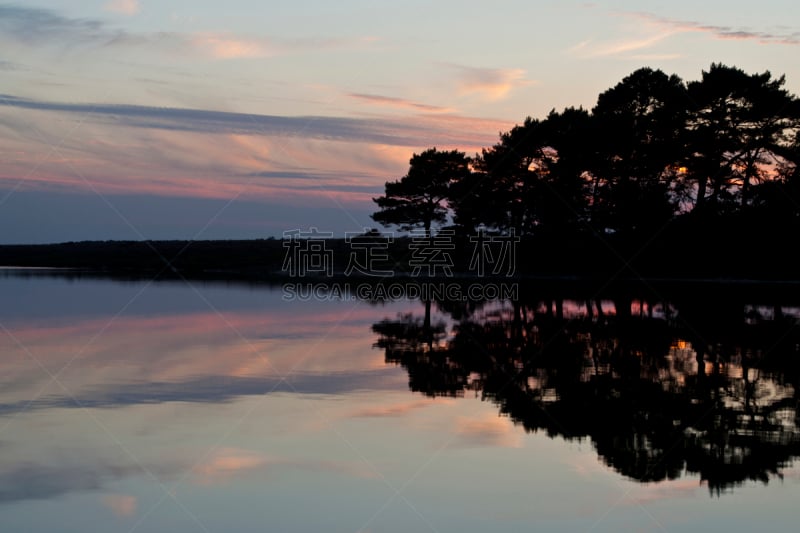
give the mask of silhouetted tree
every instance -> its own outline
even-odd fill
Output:
[[[687,111],[686,89],[681,79],[674,75],[668,76],[660,70],[642,68],[629,75],[614,87],[601,94],[592,113],[597,133],[595,148],[600,152],[592,173],[595,177],[593,195],[593,221],[598,229],[628,232],[643,229],[652,231],[659,228],[674,216],[678,197],[673,191],[684,150],[683,135]]]
[[[467,204],[463,201],[455,203],[457,216],[463,218],[466,208],[471,208],[479,213],[479,220],[485,225],[502,231],[512,229],[518,234],[531,234],[536,224],[535,212],[536,186],[540,170],[534,167],[534,161],[541,156],[539,139],[541,122],[528,117],[522,126],[516,126],[510,131],[501,135],[500,142],[482,152],[475,160],[475,167],[479,177],[474,190],[481,199],[481,203],[474,202]]]
[[[695,103],[688,126],[692,152],[687,166],[696,183],[696,208],[703,208],[707,203],[713,212],[732,208],[734,204],[747,205],[751,199],[750,189],[774,173],[774,165],[781,163],[792,140],[790,136],[800,124],[796,98],[783,88],[785,77],[774,79],[768,71],[761,74],[748,74],[740,69],[712,63],[711,69],[703,72],[701,81],[691,82],[688,87],[690,98]]]
[[[792,143],[779,149],[781,159],[776,168],[777,172],[776,177],[757,186],[754,190],[752,204],[759,209],[759,215],[788,229],[786,226],[797,226],[800,222],[800,131],[798,130]]]
[[[386,183],[386,195],[375,199],[380,209],[372,216],[376,221],[406,230],[422,226],[429,235],[432,225],[446,222],[449,208],[457,228],[469,235],[479,228],[521,236],[528,250],[535,249],[544,262],[536,263],[541,272],[563,274],[586,268],[622,275],[708,275],[718,277],[763,275],[767,264],[788,264],[782,232],[800,231],[800,102],[785,89],[785,77],[773,78],[770,73],[748,74],[737,68],[713,63],[700,80],[685,84],[679,77],[649,68],[640,68],[600,95],[591,113],[579,107],[551,113],[544,119],[530,118],[501,134],[498,142],[469,160],[463,153],[429,150],[413,157],[408,175],[399,181]],[[582,267],[582,254],[595,265]]]
[[[595,138],[594,126],[589,112],[582,108],[569,107],[560,112],[551,111],[542,124],[543,144],[547,146],[548,157],[542,160],[543,167],[540,176],[538,191],[539,204],[538,209],[539,234],[550,235],[558,237],[573,235],[580,232],[588,221],[590,213],[591,189],[592,178],[590,170],[597,151],[590,148]]]
[[[565,234],[574,232],[586,212],[585,175],[585,150],[589,119],[588,113],[584,109],[567,108],[563,113],[551,112],[545,120],[536,120],[529,117],[523,123],[502,134],[499,142],[475,158],[475,172],[471,179],[454,188],[456,195],[453,202],[456,221],[465,226],[476,226],[481,223],[501,231],[512,229],[519,235]]]
[[[424,228],[426,235],[430,237],[432,224],[445,222],[447,218],[447,200],[451,184],[462,179],[469,174],[469,160],[462,151],[438,151],[435,147],[412,156],[408,173],[401,180],[385,183],[385,195],[374,199],[380,209],[372,215],[373,220],[385,226],[394,225],[405,231],[420,227]]]

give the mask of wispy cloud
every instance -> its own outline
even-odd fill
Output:
[[[71,191],[86,189],[88,179],[97,191],[107,194],[137,194],[214,199],[236,197],[246,187],[248,199],[304,208],[328,206],[333,201],[367,212],[387,179],[395,179],[405,173],[412,153],[432,146],[474,153],[496,140],[496,132],[507,130],[513,122],[438,113],[368,115],[356,118],[321,116],[277,116],[199,109],[150,107],[99,103],[66,103],[0,95],[0,127],[5,133],[5,161],[0,171],[0,186],[19,187],[20,191]],[[73,116],[82,122],[80,137],[68,135]],[[47,140],[65,138],[57,154],[51,154]],[[42,160],[35,173],[30,175],[30,160]],[[48,136],[44,139],[32,133],[31,125]]]
[[[332,38],[318,38],[274,39],[263,37],[242,36],[225,33],[212,33],[205,32],[183,35],[177,35],[173,37],[192,51],[208,58],[219,59],[262,58],[333,49],[351,47],[357,47],[371,41],[367,38],[342,39]]]
[[[67,17],[54,10],[7,5],[0,6],[0,38],[12,40],[30,46],[52,45],[63,47],[82,45],[93,45],[97,47],[157,47],[159,51],[181,55],[192,54],[214,59],[254,58],[348,47],[358,47],[375,41],[372,37],[350,38],[301,37],[277,40],[264,37],[241,36],[222,32],[185,33],[177,32],[132,32],[112,27],[104,21],[93,19]],[[128,15],[138,13],[139,2],[130,0],[116,0],[105,5],[105,9]]]
[[[137,14],[142,9],[138,0],[111,0],[104,5],[104,9],[108,11],[130,16]]]
[[[669,18],[645,12],[627,12],[622,15],[641,22],[657,25],[674,33],[700,32],[709,34],[715,38],[725,40],[751,40],[761,44],[800,45],[800,28],[792,31],[775,32],[758,30],[748,28],[708,24],[701,22]]]
[[[103,123],[143,128],[190,132],[312,138],[358,142],[369,142],[390,145],[417,147],[421,145],[452,144],[481,146],[493,139],[496,131],[509,125],[499,121],[456,116],[448,116],[426,120],[379,117],[371,118],[355,118],[320,116],[281,116],[180,108],[164,108],[119,104],[91,103],[74,104],[22,98],[9,95],[0,95],[0,106],[55,112],[80,114],[88,119]],[[452,130],[453,122],[458,122],[460,129]]]
[[[473,67],[455,64],[446,65],[456,73],[457,91],[463,95],[475,94],[489,101],[496,101],[507,97],[511,91],[517,88],[536,84],[533,80],[526,79],[526,73],[523,69],[515,68],[489,68]]]
[[[588,58],[610,56],[625,54],[651,47],[680,31],[673,29],[661,29],[660,31],[641,37],[617,40],[611,42],[599,43],[589,40],[583,41],[572,47],[567,51],[573,54],[581,57]]]
[[[24,68],[23,66],[17,63],[10,61],[4,60],[0,60],[0,71],[12,71],[23,70]]]
[[[142,106],[91,101],[80,103],[0,95],[0,127],[5,133],[5,163],[0,172],[0,186],[18,187],[20,191],[71,191],[86,189],[89,182],[102,194],[136,194],[214,199],[236,197],[245,189],[250,200],[275,202],[306,209],[338,203],[356,211],[368,212],[386,180],[403,175],[412,153],[432,146],[474,153],[495,141],[497,132],[507,130],[513,122],[444,113],[377,113],[354,117],[330,116],[283,116],[189,108]],[[73,117],[81,122],[81,136],[69,135]],[[51,153],[49,141],[63,140],[57,153]],[[30,160],[41,160],[35,173],[30,174]],[[34,135],[34,128],[47,136]]]
[[[443,107],[421,103],[406,99],[394,97],[362,93],[349,93],[348,96],[352,98],[368,104],[400,108],[432,113],[442,113],[453,112],[452,108]]]
[[[630,59],[640,61],[660,61],[675,60],[684,57],[684,54],[674,53],[647,53],[643,54],[636,54],[629,56]]]
[[[566,52],[585,58],[620,56],[625,59],[644,60],[669,60],[679,58],[683,55],[672,52],[631,54],[631,53],[652,48],[673,36],[688,33],[705,33],[716,39],[753,41],[759,44],[796,45],[800,44],[800,30],[768,31],[757,30],[748,28],[709,24],[697,21],[675,19],[646,12],[615,12],[614,16],[627,19],[637,24],[631,30],[634,34],[630,37],[607,41],[585,40],[569,48]]]
[[[62,16],[54,11],[44,9],[9,5],[0,5],[0,35],[27,44],[37,44],[43,42],[57,42],[74,44],[84,42],[111,40],[117,33],[110,30],[101,22],[96,20],[71,18]]]

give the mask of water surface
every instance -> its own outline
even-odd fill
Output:
[[[360,301],[285,302],[279,288],[218,283],[121,281],[7,273],[0,280],[0,530],[37,532],[456,531],[695,531],[703,527],[733,531],[787,531],[796,527],[800,482],[797,395],[796,320],[790,305],[653,303],[628,299],[495,302],[484,305],[430,304],[407,300],[379,304]]]

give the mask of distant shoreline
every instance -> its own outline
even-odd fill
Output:
[[[46,277],[68,279],[103,279],[121,281],[188,281],[215,284],[236,284],[278,288],[287,284],[310,286],[330,286],[332,292],[343,286],[404,284],[409,287],[430,284],[466,285],[513,284],[518,286],[520,298],[571,299],[576,300],[614,298],[649,300],[677,300],[703,298],[715,301],[795,305],[800,299],[800,275],[779,277],[764,269],[747,276],[711,276],[685,270],[672,277],[661,272],[633,272],[620,269],[618,264],[590,263],[598,269],[577,268],[559,273],[548,269],[564,261],[553,262],[522,260],[522,264],[512,276],[479,277],[465,270],[465,257],[456,256],[452,275],[416,276],[409,269],[403,239],[394,241],[398,247],[388,251],[398,271],[390,277],[347,275],[339,268],[330,276],[322,275],[293,276],[282,270],[286,256],[285,241],[278,239],[231,241],[92,241],[43,245],[0,245],[0,278],[29,278]],[[344,265],[351,251],[344,247],[344,239],[327,240],[337,264]]]
[[[381,258],[372,265],[376,272],[392,272],[388,279],[450,279],[456,282],[478,282],[496,280],[509,280],[528,283],[680,283],[686,285],[711,284],[723,285],[800,286],[800,269],[794,267],[793,254],[787,247],[762,247],[758,250],[750,250],[736,242],[694,243],[657,243],[645,248],[634,242],[600,240],[591,238],[558,241],[528,238],[518,244],[514,268],[495,275],[478,276],[474,268],[474,251],[467,240],[458,241],[447,251],[450,255],[447,270],[437,267],[424,276],[414,275],[413,251],[409,250],[409,237],[398,237],[381,250]],[[368,282],[377,282],[383,277],[345,270],[360,250],[343,239],[326,239],[324,246],[332,264],[327,272],[316,272],[303,276],[287,270],[288,241],[270,238],[253,240],[195,241],[89,241],[52,244],[0,245],[0,270],[52,271],[119,276],[207,279],[236,279],[279,282],[288,281],[362,280]]]

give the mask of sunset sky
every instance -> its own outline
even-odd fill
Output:
[[[30,1],[0,5],[0,243],[53,242],[76,240],[258,238],[313,226],[338,235],[376,225],[368,218],[385,181],[402,177],[412,154],[430,147],[465,150],[471,156],[527,116],[541,117],[554,107],[593,106],[598,95],[641,66],[651,66],[693,81],[714,62],[786,76],[789,91],[800,94],[800,4],[787,1],[737,2],[546,2],[542,1],[442,2],[297,2],[133,0]]]

